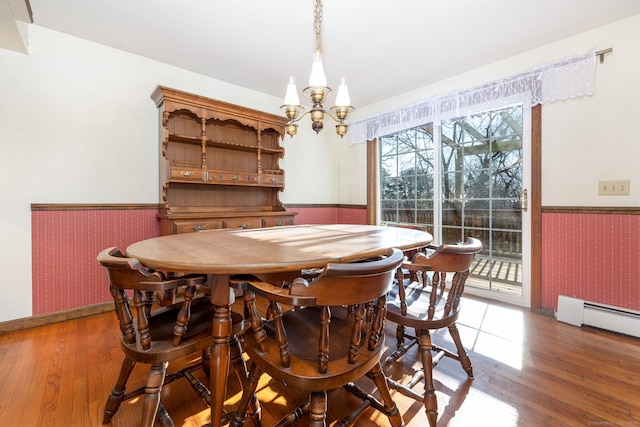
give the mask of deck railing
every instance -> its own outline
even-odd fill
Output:
[[[522,227],[521,212],[514,210],[477,210],[465,209],[463,214],[458,210],[448,209],[442,211],[442,241],[448,243],[461,241],[468,236],[472,236],[482,241],[484,246],[482,254],[496,258],[521,259],[522,255]],[[383,211],[383,221],[425,225],[429,231],[433,233],[433,212],[429,210],[417,211],[413,209],[407,209],[386,214]]]

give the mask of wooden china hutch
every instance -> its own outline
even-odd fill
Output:
[[[284,171],[279,167],[279,161],[284,155],[284,149],[280,145],[287,118],[164,87],[159,85],[151,96],[158,106],[160,118],[160,142],[162,151],[160,167],[160,180],[162,200],[159,216],[162,235],[226,228],[256,228],[293,224],[295,212],[287,212],[279,199],[279,193],[284,189],[285,179]]]

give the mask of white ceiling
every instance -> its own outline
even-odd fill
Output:
[[[324,0],[324,16],[322,26],[322,50],[329,85],[336,89],[341,75],[347,77],[353,105],[365,105],[574,35],[640,13],[640,0]],[[315,43],[312,0],[50,0],[29,0],[35,24],[124,50],[235,84],[279,97],[283,97],[288,75],[295,75],[299,91],[307,84]],[[610,46],[585,46],[585,50]]]

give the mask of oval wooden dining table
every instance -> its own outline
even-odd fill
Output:
[[[295,277],[301,270],[324,267],[329,263],[342,263],[360,260],[384,254],[391,248],[408,250],[426,246],[432,242],[431,234],[415,229],[346,224],[325,225],[298,225],[244,230],[228,229],[170,235],[153,238],[134,243],[126,249],[127,256],[137,259],[147,267],[168,272],[202,273],[211,275],[211,303],[216,306],[212,332],[214,339],[211,355],[211,372],[228,372],[230,360],[229,340],[231,328],[230,305],[232,301],[228,284],[230,276],[236,274],[252,274],[267,280],[272,277]],[[211,426],[220,426],[227,383],[226,375],[211,375]]]

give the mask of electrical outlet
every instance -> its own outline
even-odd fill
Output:
[[[630,184],[630,180],[600,180],[599,183],[599,188],[598,195],[629,195]]]

